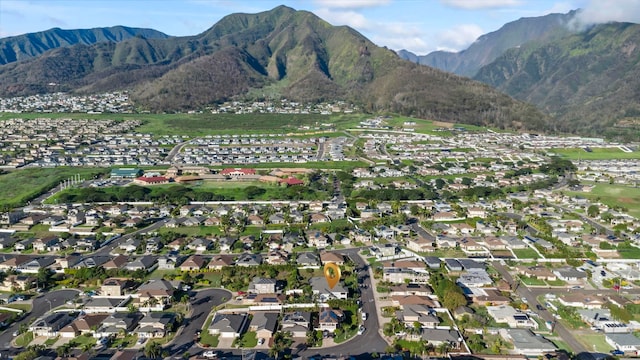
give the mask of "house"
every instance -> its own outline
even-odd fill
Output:
[[[157,259],[157,269],[162,270],[175,270],[179,263],[180,263],[181,257],[176,251],[172,251],[164,255],[159,256]]]
[[[123,291],[127,284],[127,279],[109,278],[104,280],[102,284],[100,289],[101,291],[101,295],[106,296],[112,296],[116,297],[124,295]]]
[[[172,313],[152,312],[145,314],[143,318],[138,322],[138,326],[134,332],[140,338],[162,338],[170,331],[171,331],[175,323],[176,315]]]
[[[320,301],[326,301],[330,299],[347,299],[348,291],[340,281],[332,288],[330,288],[325,277],[312,277],[309,281],[312,288],[312,293],[319,297]]]
[[[311,324],[312,316],[311,312],[303,311],[296,311],[291,313],[285,313],[282,318],[281,325],[282,331],[292,332],[292,338],[306,338],[308,332]]]
[[[410,305],[424,305],[432,308],[439,307],[439,304],[428,296],[416,295],[392,295],[392,305],[398,307],[403,308]]]
[[[445,265],[447,269],[451,272],[458,272],[463,270],[463,266],[462,265],[457,259],[447,258],[448,259],[444,259]]]
[[[220,251],[224,253],[230,253],[234,247],[234,245],[238,240],[239,239],[227,236],[219,239],[218,242]]]
[[[74,265],[73,268],[82,268],[84,267],[89,268],[103,265],[107,263],[111,258],[110,256],[94,255],[96,256],[88,256],[83,258]]]
[[[32,276],[22,275],[7,275],[0,285],[0,290],[9,292],[22,291],[27,290],[35,286],[37,282],[36,278]]]
[[[234,256],[232,255],[215,255],[210,261],[207,266],[208,269],[219,270],[223,268],[225,266],[232,266],[234,263]]]
[[[34,258],[18,266],[17,270],[24,273],[38,273],[40,269],[48,267],[55,263],[55,259],[51,257],[42,257],[40,258]]]
[[[578,270],[572,267],[564,267],[553,270],[553,272],[557,277],[558,279],[569,282],[576,282],[582,280],[586,280],[587,276],[586,272]]]
[[[129,261],[128,257],[124,255],[118,255],[113,258],[109,260],[102,264],[102,266],[106,269],[104,270],[115,269],[120,269],[124,267]]]
[[[134,238],[129,238],[128,240],[123,243],[119,245],[119,249],[120,249],[128,253],[132,253],[136,251],[140,246],[141,244],[141,240]]]
[[[323,331],[327,331],[333,333],[344,319],[344,315],[342,311],[334,309],[329,308],[325,308],[320,311],[319,316],[318,325],[319,325],[317,330]]]
[[[272,251],[270,252],[269,252],[265,261],[269,264],[272,265],[286,265],[288,262],[288,253],[281,251]]]
[[[262,262],[262,256],[259,254],[255,254],[245,253],[241,255],[240,255],[236,261],[236,265],[239,266],[246,266],[244,267],[253,266],[257,266],[261,264]]]
[[[212,248],[213,244],[213,241],[209,239],[203,238],[197,238],[192,241],[186,246],[188,249],[193,250],[199,252],[203,252],[208,250]]]
[[[577,292],[576,293],[572,293],[558,297],[558,300],[562,305],[590,309],[598,309],[602,308],[606,301],[602,296],[594,295],[587,295]]]
[[[324,265],[328,263],[333,263],[339,266],[345,265],[344,264],[344,256],[340,254],[331,252],[322,251],[320,254],[321,264]]]
[[[437,347],[443,344],[448,344],[454,349],[458,349],[463,341],[461,336],[457,330],[449,329],[423,329],[421,339]]]
[[[488,306],[486,307],[489,314],[494,318],[497,323],[504,323],[508,324],[512,328],[537,328],[537,324],[534,320],[530,319],[528,315],[517,310],[511,306],[507,305],[500,305],[498,306]]]
[[[541,336],[535,334],[529,329],[501,329],[500,334],[504,339],[511,342],[514,347],[513,352],[523,355],[528,356],[536,357],[542,354],[555,351],[556,349],[555,345],[550,341]]]
[[[204,267],[205,262],[204,258],[200,255],[193,255],[189,257],[178,267],[182,271],[191,271],[198,270]]]
[[[475,287],[480,287],[492,285],[493,281],[489,275],[485,270],[481,269],[472,269],[460,274],[460,275],[456,282],[461,285],[468,288]]]
[[[29,326],[28,330],[32,332],[35,336],[54,337],[58,336],[58,332],[63,328],[74,320],[75,316],[70,313],[60,312],[55,312],[57,313],[46,314],[42,317],[37,319]]]
[[[416,237],[418,238],[413,238],[407,239],[407,249],[417,252],[434,252],[436,243],[432,240],[421,237]]]
[[[249,331],[253,331],[256,332],[256,338],[270,339],[274,334],[277,330],[279,313],[277,312],[273,312],[259,311],[254,313],[249,326]]]
[[[154,279],[148,281],[139,287],[136,293],[139,299],[140,303],[145,303],[152,299],[156,299],[159,303],[159,307],[164,307],[163,305],[169,304],[176,288],[172,283],[166,280],[162,279]]]
[[[143,270],[148,272],[152,271],[155,267],[156,262],[156,258],[154,256],[146,255],[137,258],[124,266],[124,268],[130,271]]]
[[[259,277],[255,277],[249,285],[248,292],[258,294],[272,294],[276,292],[276,285],[277,281],[274,279],[265,278]]]
[[[517,266],[516,269],[518,274],[537,279],[553,281],[557,280],[557,275],[552,272],[551,270],[546,267],[542,266]]]
[[[331,239],[319,231],[310,231],[306,233],[308,241],[307,244],[308,247],[322,249],[327,247],[331,245]]]
[[[236,314],[230,314],[217,312],[214,316],[208,328],[209,333],[212,335],[218,335],[222,338],[235,338],[239,337],[247,330],[249,323],[248,318],[249,320],[248,314],[244,313]]]
[[[640,349],[640,338],[636,337],[631,333],[610,333],[605,335],[605,341],[610,345],[616,349],[628,353],[636,354]]]
[[[122,311],[123,306],[128,302],[128,298],[118,297],[120,298],[110,297],[92,297],[87,300],[83,306],[82,311],[88,314],[97,313],[113,313],[119,310]]]
[[[88,334],[92,334],[94,330],[98,329],[100,325],[109,315],[107,314],[86,314],[81,316],[68,325],[63,328],[58,332],[61,337],[66,338],[74,338],[81,335]]]
[[[424,260],[426,264],[429,269],[439,269],[441,265],[441,259],[437,257],[432,256],[428,256],[424,258]]]
[[[56,236],[49,236],[39,239],[35,239],[37,240],[33,241],[32,246],[35,251],[46,252],[53,251],[52,248],[60,242],[59,238]]]
[[[320,265],[320,261],[319,256],[312,252],[301,252],[296,259],[297,264],[302,267],[317,267]]]
[[[390,287],[390,291],[389,296],[397,296],[395,295],[403,296],[412,295],[425,296],[429,296],[433,294],[433,293],[430,287],[424,284],[411,283],[407,284],[403,283],[404,284],[395,285]]]
[[[94,337],[98,338],[116,336],[123,332],[128,333],[132,332],[137,327],[138,323],[142,316],[141,313],[117,312],[111,314],[103,320],[101,326],[94,333]]]
[[[422,328],[436,328],[440,322],[440,320],[433,309],[427,305],[419,304],[408,304],[403,306],[401,310],[396,311],[396,317],[408,327],[414,327],[414,323],[420,323]]]

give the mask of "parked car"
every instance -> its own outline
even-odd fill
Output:
[[[215,353],[213,350],[207,350],[201,355],[208,359],[215,358],[217,357],[216,351]]]
[[[265,339],[263,338],[259,338],[257,343],[259,344],[257,345],[263,345],[265,341]]]
[[[623,355],[625,354],[624,351],[619,350],[615,349],[617,350],[612,350],[611,353],[613,355]]]
[[[362,335],[366,329],[365,328],[364,326],[360,326],[358,330],[358,335]]]
[[[367,319],[367,313],[365,312],[363,312],[361,316],[363,321],[366,321]]]

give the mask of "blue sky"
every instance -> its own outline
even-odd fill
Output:
[[[134,27],[148,27],[176,36],[193,35],[203,32],[224,16],[235,12],[254,13],[264,11],[283,4],[298,10],[308,10],[334,25],[348,25],[354,28],[380,46],[386,46],[394,50],[407,49],[418,54],[424,54],[436,50],[463,50],[481,35],[496,30],[506,23],[522,17],[540,16],[553,12],[565,13],[573,9],[584,8],[584,22],[626,21],[640,22],[640,0],[279,0],[77,0],[0,0],[0,37],[9,36],[45,30],[55,27],[70,29],[123,25]]]

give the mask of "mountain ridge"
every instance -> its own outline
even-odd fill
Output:
[[[467,48],[459,52],[437,51],[421,56],[406,50],[398,51],[400,57],[419,64],[433,67],[467,77],[473,77],[481,67],[490,63],[507,50],[514,47],[520,46],[530,41],[546,41],[566,35],[570,32],[568,25],[578,12],[574,10],[564,14],[555,13],[537,17],[526,17],[507,23],[497,30],[480,36]]]
[[[128,27],[119,25],[110,27],[100,27],[88,29],[77,29],[65,30],[58,28],[53,28],[48,30],[2,38],[0,40],[0,65],[21,61],[40,56],[46,51],[58,48],[71,46],[79,44],[89,45],[101,42],[120,42],[137,36],[147,38],[167,38],[170,36],[153,29]]]
[[[621,124],[635,124],[635,129],[640,129],[640,106],[637,101],[640,96],[640,25],[629,23],[610,23],[595,26],[585,31],[572,34],[557,40],[545,43],[532,43],[517,49],[510,49],[492,63],[480,69],[475,79],[486,83],[519,99],[533,104],[558,119],[555,126],[559,131],[574,132],[579,129],[584,133],[595,135],[605,134]],[[638,140],[638,131],[634,137]]]

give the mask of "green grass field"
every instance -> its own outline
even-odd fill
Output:
[[[629,186],[606,184],[599,183],[595,185],[594,189],[590,192],[567,192],[567,194],[584,197],[593,200],[597,200],[611,207],[620,206],[628,209],[629,214],[636,217],[640,217],[640,188],[636,188]]]
[[[141,120],[145,123],[135,131],[143,133],[150,133],[157,136],[170,135],[202,136],[212,134],[227,134],[292,133],[302,134],[316,130],[301,130],[300,127],[305,126],[312,128],[320,127],[322,130],[322,124],[334,124],[336,129],[344,129],[354,126],[370,115],[362,114],[335,114],[331,115],[309,114],[212,114],[208,113],[198,114],[96,114],[74,113],[24,113],[20,114],[4,114],[0,119],[21,118],[25,119],[46,118],[97,119],[104,119],[125,120],[130,119]]]
[[[59,167],[57,168],[35,168],[14,170],[0,176],[0,203],[12,207],[23,205],[28,201],[56,186],[62,181],[67,179],[77,174],[86,179],[90,179],[97,175],[108,173],[109,170],[105,168],[81,168]]]
[[[638,151],[627,153],[618,148],[591,148],[592,152],[588,152],[581,148],[563,148],[561,149],[552,149],[550,151],[570,160],[596,160],[619,159],[640,159],[640,152]]]
[[[521,259],[536,259],[540,258],[540,257],[536,251],[530,248],[526,248],[528,249],[514,249],[513,251],[518,258]]]
[[[599,352],[606,353],[613,349],[605,340],[605,336],[602,334],[579,334],[581,335],[576,337],[583,345],[587,346],[587,349]]]

